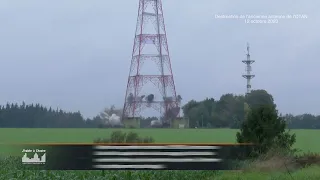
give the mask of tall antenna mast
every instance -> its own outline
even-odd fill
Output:
[[[177,95],[176,92],[171,64],[164,20],[161,0],[137,0],[139,3],[138,15],[131,62],[123,111],[123,119],[133,119],[142,117],[148,107],[157,111],[153,116],[159,115],[165,123],[171,123],[169,121],[174,119],[179,116],[181,96]]]
[[[249,48],[250,50],[249,43],[247,43],[247,55],[246,53],[247,59],[242,61],[242,62],[246,64],[246,69],[245,67],[246,74],[242,75],[246,80],[247,78],[247,92],[246,92],[247,94],[251,92],[251,79],[255,77],[255,75],[251,74],[252,69],[251,64],[252,64],[256,61],[250,59],[250,55]]]

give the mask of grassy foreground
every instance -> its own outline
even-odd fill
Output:
[[[306,179],[315,180],[320,179],[320,166],[314,166],[293,171],[289,173],[286,171],[272,171],[274,172],[252,170],[243,172],[238,171],[234,172],[226,171],[21,171],[15,170],[15,166],[10,163],[10,158],[0,160],[0,180],[14,179],[21,180],[27,179],[38,180],[48,180],[59,179],[72,180],[76,179],[105,180],[111,179],[114,180],[138,180],[136,179],[151,180],[155,179],[163,180],[175,179],[188,180],[200,179],[225,180],[233,179],[242,180],[286,180],[297,179],[302,180]],[[0,129],[0,155],[5,149],[5,144],[10,143],[26,143],[30,142],[45,143],[51,142],[56,143],[67,143],[92,142],[94,138],[103,137],[107,137],[115,130],[105,129]],[[225,129],[126,129],[125,131],[134,131],[138,133],[142,136],[152,136],[156,142],[162,143],[234,143],[237,130]],[[295,147],[300,149],[304,152],[313,152],[320,153],[320,144],[318,139],[320,136],[320,130],[294,130],[297,136],[297,140]]]
[[[51,171],[8,171],[0,170],[0,180],[14,180],[57,180],[99,180],[193,180],[197,179],[206,180],[294,180],[318,180],[320,177],[320,167],[310,167],[290,174],[286,172],[279,173],[255,172],[246,173],[238,172],[209,171],[200,171],[196,172],[192,171],[104,171]]]

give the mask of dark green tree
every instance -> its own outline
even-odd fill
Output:
[[[251,153],[251,156],[255,157],[259,155],[267,152],[273,148],[277,148],[285,150],[290,150],[292,146],[296,140],[295,134],[290,134],[286,129],[286,123],[284,119],[278,115],[278,111],[276,109],[274,105],[262,105],[252,109],[248,115],[247,119],[243,122],[241,127],[240,132],[237,133],[236,137],[238,143],[251,143],[256,144]]]
[[[216,127],[226,127],[239,128],[239,123],[243,122],[245,114],[244,107],[244,96],[231,94],[226,94],[221,96],[220,100],[217,102],[213,118],[214,124],[218,123]]]
[[[274,101],[273,96],[266,91],[266,90],[259,89],[257,90],[253,90],[248,94],[246,95],[245,99],[246,103],[251,107],[249,108],[253,108],[265,105],[275,105]]]

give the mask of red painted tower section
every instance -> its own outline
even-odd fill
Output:
[[[139,6],[137,22],[135,35],[131,62],[123,111],[123,118],[133,118],[142,117],[141,113],[148,108],[153,108],[160,114],[150,116],[160,117],[164,121],[168,121],[173,119],[179,115],[181,96],[176,94],[175,85],[171,65],[164,21],[162,5],[161,0],[139,0]],[[143,70],[150,70],[152,66],[156,66],[155,70],[144,74]],[[142,91],[143,88],[150,84],[157,90],[153,90],[147,88]],[[143,66],[148,63],[150,66]]]

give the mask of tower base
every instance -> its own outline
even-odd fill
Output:
[[[189,128],[189,120],[184,118],[177,118],[173,120],[171,124],[171,128],[181,129],[185,128]]]
[[[123,118],[123,123],[125,128],[140,128],[140,119],[138,118],[125,118],[124,120]]]

